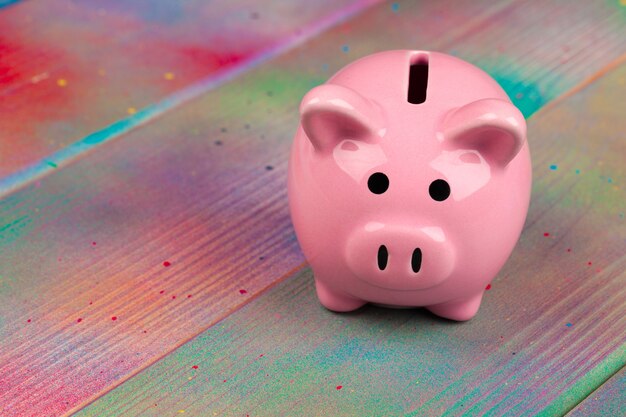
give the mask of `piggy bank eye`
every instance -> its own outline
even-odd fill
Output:
[[[368,182],[368,188],[372,193],[377,194],[382,194],[388,189],[389,185],[389,181],[388,177],[384,174],[380,172],[376,172],[369,177]]]
[[[436,201],[444,201],[449,197],[450,193],[450,186],[446,181],[441,179],[437,179],[430,184],[429,189],[429,193],[432,199]]]

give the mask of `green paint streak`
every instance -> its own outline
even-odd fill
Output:
[[[0,226],[0,238],[2,237],[1,233],[2,233],[11,229],[22,222],[23,221],[27,219],[28,217],[29,216],[25,215],[13,220],[13,221],[2,226]]]
[[[58,166],[57,164],[51,161],[46,161],[47,165],[48,165],[54,168],[57,168]]]
[[[619,371],[622,367],[626,366],[626,345],[623,345],[609,355],[596,367],[579,378],[568,390],[563,393],[537,415],[547,417],[559,415],[564,415],[571,410],[611,377]]]
[[[476,387],[459,399],[450,407],[445,404],[445,400],[456,392],[462,392],[465,386],[472,386],[472,381],[480,377],[480,370],[475,370],[467,374],[436,396],[410,415],[416,416],[429,410],[445,407],[446,411],[442,416],[466,415],[470,416],[479,415],[483,416],[500,415],[505,411],[500,407],[510,403],[507,399],[528,395],[525,391],[527,387],[524,383],[516,388],[492,408],[485,412],[488,407],[488,402],[499,396],[498,392],[504,389],[504,385],[494,391],[484,392],[487,388],[482,385]],[[544,409],[538,412],[539,416],[548,416],[564,415],[582,401],[591,393],[626,365],[626,345],[613,352],[604,359],[602,363],[580,377],[574,384],[564,391]],[[505,373],[506,369],[516,365],[512,362],[490,375],[489,381],[499,379]],[[514,407],[506,412],[518,416],[522,411],[517,409],[526,405],[523,400]],[[515,386],[517,382],[517,374],[511,377],[503,379],[502,384],[506,383],[510,386]],[[475,403],[468,409],[468,405],[481,396],[484,397]]]
[[[626,5],[622,5],[620,0],[605,0],[605,4],[616,12],[616,16],[620,16],[622,18],[626,19]]]
[[[29,199],[27,204],[22,205],[21,203],[32,195],[32,189],[26,189],[21,192],[4,199],[0,201],[0,208],[6,203],[4,210],[0,210],[0,241],[0,255],[4,255],[10,250],[17,250],[16,242],[21,241],[20,245],[28,245],[34,243],[25,241],[22,239],[27,236],[38,226],[47,222],[51,222],[56,218],[63,215],[66,210],[70,209],[69,203],[73,200],[67,196],[69,192],[49,194],[42,192],[38,192],[35,199]],[[33,213],[35,207],[41,208],[42,211]],[[8,258],[4,257],[0,259],[0,264]],[[51,213],[47,211],[53,209]]]

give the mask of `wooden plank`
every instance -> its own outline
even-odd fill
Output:
[[[585,398],[598,386],[626,364],[626,257],[625,190],[626,168],[623,162],[626,146],[621,136],[626,126],[621,106],[626,82],[626,63],[571,97],[535,114],[529,124],[529,140],[535,156],[533,198],[527,224],[518,247],[486,296],[479,315],[467,323],[448,322],[420,310],[394,310],[370,306],[350,314],[334,314],[321,307],[315,296],[310,269],[296,274],[79,412],[77,416],[140,415],[172,415],[183,412],[192,415],[414,415],[425,416],[458,415],[563,415]]]
[[[329,75],[326,67],[299,60],[300,51],[276,67],[267,67],[253,78],[243,78],[125,137],[122,143],[109,143],[105,148],[0,201],[2,288],[0,295],[0,401],[4,415],[18,415],[44,413],[57,414],[70,409],[118,383],[198,333],[302,264],[286,210],[284,178],[286,155],[297,120],[295,111],[303,92]],[[347,62],[351,57],[334,54],[336,59]],[[390,16],[394,12],[386,7],[379,12]],[[318,54],[327,46],[317,46]]]
[[[576,406],[571,412],[567,414],[567,417],[587,417],[616,416],[623,415],[626,403],[626,368],[622,368],[621,370],[602,385],[581,403]]]
[[[389,49],[428,49],[445,51],[479,65],[499,81],[525,116],[529,117],[542,106],[578,84],[582,80],[595,74],[609,62],[622,56],[626,51],[623,45],[626,8],[619,3],[569,2],[566,7],[559,1],[538,2],[518,1],[491,5],[486,19],[475,19],[478,7],[440,2],[435,5],[415,5],[410,2],[397,2],[397,11],[390,16],[380,10],[383,6],[373,9],[344,28],[336,42],[349,48],[347,55],[352,59],[377,51]],[[325,59],[330,61],[330,73],[342,66],[346,60]],[[363,36],[367,31],[371,32],[375,29],[376,36]]]
[[[0,14],[0,119],[0,178],[36,163],[41,159],[120,119],[141,120],[142,110],[184,88],[198,83],[210,86],[206,78],[251,65],[257,57],[276,55],[278,46],[296,43],[317,33],[321,22],[323,27],[343,19],[372,2],[352,0],[278,3],[272,2],[262,5],[250,0],[204,2],[200,0],[187,0],[183,2],[147,1],[118,4],[102,0],[89,2],[59,1],[50,2],[24,2],[2,10]],[[162,105],[177,105],[181,97],[175,96]]]
[[[304,92],[365,50],[422,45],[426,48],[448,50],[452,44],[459,51],[472,47],[472,38],[503,12],[522,14],[524,5],[473,3],[460,7],[451,2],[421,5],[384,5],[349,22],[277,60],[125,136],[121,141],[111,143],[0,201],[0,260],[2,281],[0,295],[0,401],[4,415],[56,414],[81,405],[178,347],[303,264],[288,221],[284,180],[287,152],[297,121],[297,105]],[[616,27],[612,21],[595,24],[598,14],[611,16],[613,6],[606,5],[582,14],[589,18],[588,25],[611,40]],[[623,53],[624,46],[618,43],[590,65],[588,71],[597,70]],[[535,22],[520,20],[520,26],[511,25],[508,30],[527,34]],[[564,66],[561,77],[574,85],[586,74],[578,71],[572,77]],[[536,36],[533,41],[538,50],[555,48]],[[383,34],[371,31],[386,21],[393,29]],[[487,54],[497,42],[478,39]],[[516,96],[519,84],[507,84],[509,94]],[[519,67],[532,64],[536,58],[530,53]],[[576,44],[578,54],[586,54],[586,43]],[[542,82],[529,76],[528,85]]]
[[[514,101],[527,116],[562,91],[573,86],[578,79],[595,73],[608,56],[618,57],[623,49],[619,28],[624,27],[619,4],[574,3],[569,5],[566,14],[559,2],[526,4],[522,7],[511,7],[508,0],[489,6],[488,12],[494,16],[486,21],[476,17],[484,13],[485,6],[480,2],[460,7],[443,2],[417,6],[393,3],[391,9],[369,23],[379,26],[393,25],[393,29],[384,36],[365,41],[368,37],[353,37],[344,31],[341,48],[349,55],[355,56],[390,47],[439,49],[458,54],[471,61],[479,60],[484,67],[510,91],[515,91]],[[159,79],[157,86],[179,87],[184,84],[188,86],[155,105],[126,107],[128,77],[137,73],[129,70],[120,74],[121,79],[105,81],[98,73],[93,85],[108,82],[105,99],[103,89],[79,89],[78,100],[88,101],[79,103],[78,110],[91,109],[98,115],[108,114],[105,124],[100,117],[68,113],[66,102],[53,104],[45,102],[47,98],[59,98],[57,85],[46,84],[54,93],[43,91],[38,84],[50,74],[44,71],[19,84],[28,86],[33,94],[45,93],[44,98],[21,95],[27,104],[21,107],[27,119],[36,115],[35,123],[27,122],[19,115],[4,119],[21,129],[31,129],[39,123],[50,124],[45,115],[49,112],[65,112],[65,120],[72,119],[72,128],[82,130],[83,118],[90,122],[97,119],[101,130],[92,133],[77,142],[80,137],[64,129],[55,140],[58,126],[66,126],[56,119],[51,130],[44,126],[37,135],[28,134],[23,140],[16,141],[12,128],[6,127],[2,129],[12,141],[0,154],[8,156],[0,167],[8,173],[32,163],[28,168],[0,180],[0,196],[25,182],[35,180],[70,161],[79,154],[100,144],[106,139],[115,138],[159,115],[164,111],[214,87],[215,83],[235,76],[242,66],[252,65],[265,58],[265,54],[256,55],[252,54],[241,55],[239,60],[221,59],[226,63],[215,70],[215,65],[210,65],[209,77],[188,85],[183,83],[184,78],[178,77],[177,85],[169,80]],[[135,51],[131,56],[140,62],[132,63],[138,67],[150,65],[139,72],[141,78],[153,74],[151,79],[132,80],[135,87],[162,75],[151,73],[157,68],[145,55]],[[172,39],[178,39],[180,33],[197,33],[187,29],[192,26],[177,21],[175,27],[184,27],[167,39],[167,45],[172,47],[171,55],[178,57],[181,52],[177,48],[188,51],[187,45],[170,46]],[[535,23],[551,29],[551,48],[534,48],[543,34],[535,30]],[[295,44],[326,25],[296,28]],[[25,59],[33,69],[38,61],[47,57],[35,51]],[[110,121],[120,117],[121,108],[137,110],[135,114],[106,126]],[[329,20],[341,18],[362,6],[353,4]],[[43,115],[26,106],[32,102],[45,106]],[[88,60],[87,77],[95,77],[91,65],[98,60],[92,57]],[[532,72],[535,82],[529,84],[523,71]],[[240,24],[241,12],[234,13],[235,24]],[[85,67],[76,62],[70,66],[75,70]],[[147,19],[156,13],[151,3]],[[464,38],[472,34],[472,41],[465,46]],[[199,64],[200,70],[208,70],[204,61]],[[97,95],[97,104],[88,99],[93,95]],[[49,152],[69,144],[56,153]],[[552,71],[557,62],[562,68]],[[156,7],[157,15],[166,15]],[[389,18],[388,22],[381,22],[380,17]],[[221,23],[205,27],[219,28]],[[229,50],[222,54],[231,56],[233,51]],[[362,0],[370,4],[378,0]],[[225,31],[219,30],[217,36],[222,36]],[[69,90],[63,87],[63,93],[67,95]],[[158,56],[168,57],[165,51]],[[185,56],[181,68],[189,57]],[[555,78],[554,74],[567,74]],[[492,50],[482,50],[486,45]],[[45,53],[53,53],[48,47]],[[517,30],[508,30],[513,25]],[[246,8],[237,6],[238,11]],[[135,12],[141,15],[139,7]],[[45,160],[35,161],[46,156]]]

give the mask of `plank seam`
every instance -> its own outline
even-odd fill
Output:
[[[593,84],[598,79],[615,69],[626,62],[626,54],[623,54],[606,65],[602,68],[559,96],[544,104],[541,110],[549,110],[558,105],[563,101],[583,90]],[[539,110],[530,116],[527,120],[534,115],[539,113]]]
[[[117,121],[102,129],[89,134],[83,138],[45,157],[41,160],[27,167],[0,179],[0,199],[34,182],[67,165],[96,148],[133,130],[138,127],[142,126],[176,108],[207,93],[258,66],[289,51],[335,26],[351,18],[372,6],[377,4],[382,0],[359,0],[351,4],[307,25],[303,29],[287,39],[276,43],[253,54],[239,65],[216,72],[138,111],[133,115]]]
[[[566,411],[565,417],[570,416],[573,411],[581,404],[595,393],[599,391],[600,389],[606,385],[609,380],[624,370],[626,370],[626,365],[625,365],[619,369],[614,374],[610,376],[605,380],[597,387],[586,396],[582,398],[580,402],[576,404],[570,409]]]
[[[307,262],[303,262],[285,273],[266,287],[254,294],[248,299],[225,312],[221,315],[202,328],[195,334],[188,337],[180,341],[169,350],[147,362],[142,366],[136,369],[134,372],[130,373],[85,401],[85,402],[67,411],[63,416],[70,416],[82,410],[94,402],[101,397],[106,395],[110,392],[130,379],[134,377],[171,354],[223,320],[261,296],[290,277],[296,274],[307,266]]]

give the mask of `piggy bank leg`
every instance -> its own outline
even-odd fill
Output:
[[[323,282],[315,278],[316,291],[321,304],[328,309],[337,312],[346,312],[355,310],[367,303],[362,300],[356,299],[339,293],[331,289]]]
[[[481,292],[480,294],[470,297],[439,304],[425,307],[436,315],[449,319],[459,321],[467,321],[475,316],[480,306],[482,298],[484,292]]]

